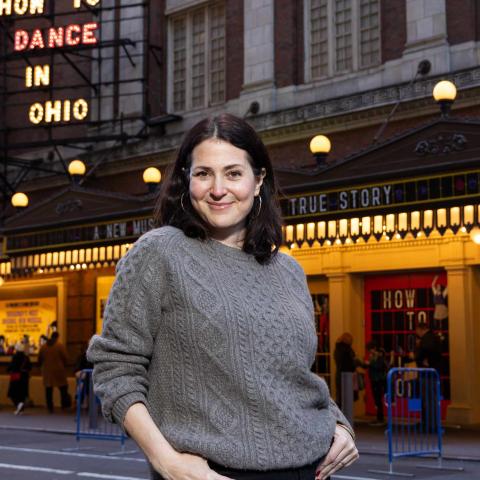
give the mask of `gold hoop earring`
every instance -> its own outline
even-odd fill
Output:
[[[181,207],[184,212],[186,212],[183,201],[185,193],[186,192],[183,192],[180,198]]]

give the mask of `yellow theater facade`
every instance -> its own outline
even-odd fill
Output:
[[[457,424],[480,424],[480,377],[477,372],[480,359],[480,179],[480,122],[443,117],[430,123],[401,134],[391,140],[333,164],[314,167],[308,173],[285,169],[282,174],[287,195],[282,201],[285,224],[285,242],[291,253],[305,269],[315,306],[319,346],[315,368],[319,373],[331,378],[335,370],[332,354],[336,339],[346,331],[354,336],[354,351],[363,359],[366,341],[373,340],[385,350],[393,365],[403,365],[412,358],[415,347],[415,324],[426,322],[441,339],[443,362],[441,373],[442,399],[442,415],[445,421]],[[375,413],[368,389],[356,404],[356,414]],[[329,382],[333,390],[335,382]]]

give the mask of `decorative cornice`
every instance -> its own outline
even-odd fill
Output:
[[[363,252],[372,250],[376,252],[379,250],[389,250],[393,249],[397,251],[401,248],[416,248],[426,246],[437,246],[449,243],[453,240],[458,242],[467,243],[471,241],[468,234],[460,234],[454,235],[442,237],[433,237],[417,239],[402,239],[378,242],[372,238],[366,243],[358,243],[347,245],[338,245],[334,244],[329,246],[315,247],[309,247],[305,245],[301,248],[296,248],[291,251],[293,256],[298,258],[329,254],[333,252],[349,253],[352,252]]]

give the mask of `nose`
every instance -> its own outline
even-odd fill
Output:
[[[226,188],[224,184],[224,180],[222,176],[216,175],[214,178],[212,186],[211,185],[210,195],[214,198],[219,199],[217,198],[222,198],[226,193]]]

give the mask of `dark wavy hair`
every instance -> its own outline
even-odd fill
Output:
[[[195,147],[205,140],[212,138],[223,140],[248,153],[247,157],[255,175],[259,176],[264,168],[266,173],[259,194],[262,200],[260,209],[259,201],[255,200],[252,209],[246,218],[246,233],[242,250],[253,255],[260,264],[267,263],[277,252],[282,240],[281,216],[277,198],[277,189],[272,166],[265,146],[255,131],[246,121],[233,115],[225,113],[215,117],[202,120],[187,132],[177,154],[174,164],[169,167],[166,180],[162,184],[154,215],[157,226],[171,225],[180,229],[189,237],[205,240],[209,237],[209,229],[207,224],[198,214],[190,202],[189,189],[189,172],[192,162],[192,153]],[[181,204],[183,194],[183,209]]]

